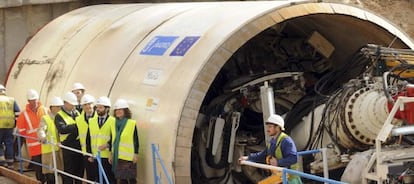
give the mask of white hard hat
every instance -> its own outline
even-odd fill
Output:
[[[6,89],[1,83],[0,86],[0,90],[6,90]]]
[[[86,94],[82,96],[80,103],[80,105],[88,104],[89,103],[93,103],[95,102],[95,98],[91,95],[90,94]]]
[[[39,99],[39,95],[37,91],[33,89],[29,89],[27,93],[27,100],[35,100]]]
[[[271,116],[267,119],[266,124],[274,124],[280,126],[283,131],[284,129],[284,120],[281,116],[276,114],[271,114],[273,115],[269,115]]]
[[[119,99],[115,102],[114,107],[115,111],[117,109],[129,108],[128,102],[124,99]]]
[[[105,96],[103,96],[99,97],[96,101],[96,105],[101,105],[111,107],[111,102],[109,98]]]
[[[62,99],[59,97],[54,96],[51,101],[50,106],[63,106],[63,104],[64,104]]]
[[[77,98],[75,94],[71,92],[68,92],[64,95],[63,100],[64,101],[72,105],[78,105],[78,103]]]
[[[74,83],[72,89],[72,91],[77,90],[85,90],[85,87],[80,83]]]

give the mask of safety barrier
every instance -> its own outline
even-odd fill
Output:
[[[167,178],[169,184],[173,184],[172,180],[164,164],[163,160],[162,160],[158,150],[160,149],[156,147],[155,144],[151,144],[152,148],[152,156],[153,164],[154,180],[155,184],[159,184],[161,182],[161,178],[158,174],[157,176],[156,158],[158,158],[162,167],[163,171]]]
[[[315,181],[333,184],[347,184],[342,182],[334,180],[321,177],[315,175],[309,174],[303,172],[285,168],[284,167],[280,167],[264,164],[257,163],[249,161],[241,161],[241,164],[255,167],[265,169],[274,170],[282,172],[282,178],[283,184],[288,184],[287,174],[292,174],[297,175],[303,178],[307,178]]]
[[[327,157],[326,151],[328,150],[325,148],[320,148],[322,149],[310,150],[297,152],[297,155],[300,156],[301,156],[309,154],[313,154],[317,153],[322,152],[323,169],[324,177],[328,179],[329,177],[328,158],[327,160],[326,156]]]
[[[282,172],[282,178],[283,184],[287,184],[288,183],[287,174],[291,174],[300,176],[301,177],[321,182],[333,184],[345,184],[345,183],[330,179],[329,178],[329,172],[326,154],[327,149],[326,148],[322,148],[320,149],[297,152],[297,156],[301,156],[309,154],[313,154],[317,153],[322,152],[323,164],[324,173],[324,177],[320,177],[315,175],[310,174],[295,170],[289,169],[283,167],[279,167],[270,165],[257,163],[249,161],[241,161],[242,166],[243,165],[247,165],[259,168],[265,169],[274,170]]]
[[[50,167],[46,165],[23,158],[22,159],[21,150],[21,137],[34,140],[39,141],[39,139],[19,134],[20,133],[15,133],[13,134],[17,137],[18,143],[18,155],[17,159],[19,160],[20,173],[23,174],[23,161],[31,163],[51,170],[54,171],[55,179],[56,183],[58,184],[59,182],[58,178],[58,174],[62,174],[76,179],[84,182],[89,183],[95,184],[96,182],[95,181],[91,181],[71,174],[58,169],[57,168],[56,158],[56,154],[54,149],[52,149],[53,164],[53,168]],[[100,151],[97,152],[99,153],[95,156],[89,153],[86,153],[76,149],[69,147],[63,145],[59,143],[57,144],[53,142],[53,138],[51,142],[47,142],[46,144],[50,144],[54,146],[57,145],[61,148],[69,150],[83,155],[92,157],[96,158],[98,164],[99,180],[99,184],[103,184],[104,180],[107,184],[109,184],[109,182],[105,172],[104,171],[102,164],[100,153]]]

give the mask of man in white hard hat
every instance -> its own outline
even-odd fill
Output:
[[[13,97],[6,96],[6,88],[0,84],[0,109],[4,109],[0,113],[0,166],[5,166],[12,169],[14,158],[14,151],[13,144],[14,138],[13,133],[16,122],[15,121],[19,115],[20,111],[19,107]]]
[[[80,103],[81,103],[83,111],[79,114],[81,115],[76,118],[76,123],[78,128],[79,138],[80,143],[82,152],[88,153],[92,154],[91,143],[91,134],[89,126],[90,124],[90,119],[96,117],[97,117],[97,115],[94,108],[95,99],[92,95],[88,94],[84,94],[82,98]],[[88,158],[90,157],[88,156],[84,156],[83,161],[83,162],[86,172],[87,179],[91,181],[95,181],[99,182],[99,178],[95,178],[95,174],[98,173],[98,170],[95,170],[93,162],[89,162]]]
[[[74,108],[78,103],[77,98],[75,94],[71,92],[67,92],[63,97],[64,104],[60,110],[55,117],[55,124],[57,129],[59,133],[59,138],[62,145],[79,150],[81,150],[80,143],[78,137],[78,131],[75,119],[79,116],[79,112]],[[64,171],[79,177],[83,177],[84,170],[83,161],[82,163],[83,156],[80,154],[66,149],[62,149],[63,160],[64,164]],[[62,175],[62,180],[64,184],[82,183],[80,180],[74,179],[65,175]]]
[[[109,111],[111,106],[111,102],[109,98],[105,96],[97,98],[95,105],[96,105],[96,111],[98,116],[91,118],[89,122],[89,127],[91,138],[91,147],[93,155],[97,155],[98,150],[101,151],[101,158],[103,167],[106,175],[108,179],[109,183],[116,183],[114,175],[111,169],[112,167],[108,160],[110,153],[108,146],[108,142],[110,141],[111,135],[111,128],[115,123],[115,119],[113,116],[109,115]],[[89,157],[89,161],[93,164],[95,172],[95,181],[99,179],[98,172],[98,168],[95,160]]]
[[[265,123],[266,125],[267,132],[270,137],[269,141],[266,145],[266,147],[262,152],[252,153],[248,156],[243,156],[239,158],[239,161],[246,160],[261,163],[266,163],[275,166],[284,167],[292,169],[298,169],[297,161],[298,157],[297,154],[297,150],[294,142],[287,134],[283,132],[285,123],[282,117],[276,114],[272,114]],[[289,184],[302,184],[300,177],[292,174],[289,178]]]
[[[55,115],[60,111],[63,104],[63,100],[59,97],[54,96],[49,105],[50,113],[42,117],[39,129],[38,130],[38,137],[42,144],[42,164],[48,166],[52,169],[54,167],[53,158],[53,151],[55,152],[56,158],[56,163],[57,169],[62,170],[63,163],[62,156],[58,145],[58,138],[59,134],[54,123]],[[48,184],[54,184],[56,181],[54,175],[54,171],[43,166],[42,171],[45,176],[45,182]],[[53,145],[51,144],[53,141]]]
[[[86,90],[82,83],[77,82],[73,84],[72,89],[71,91],[76,95],[78,103],[79,104],[75,106],[76,110],[78,110],[78,112],[81,112],[82,110],[82,105],[80,103],[82,98],[85,93]]]
[[[17,120],[17,129],[20,135],[28,136],[25,138],[28,151],[29,155],[34,162],[41,163],[41,144],[38,140],[37,131],[40,125],[40,121],[41,117],[47,114],[48,110],[43,106],[39,100],[39,95],[37,91],[33,89],[29,89],[27,92],[27,100],[28,102],[25,109],[19,116]],[[36,173],[36,179],[43,183],[45,178],[44,177],[41,166],[32,163],[28,166],[34,169]]]

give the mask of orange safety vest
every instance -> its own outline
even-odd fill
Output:
[[[26,108],[24,112],[20,114],[17,120],[17,128],[19,133],[26,136],[34,138],[35,139],[27,138],[26,137],[26,142],[28,149],[29,155],[32,156],[36,156],[41,154],[41,144],[38,140],[37,133],[37,131],[40,125],[40,121],[42,116],[46,115],[48,110],[38,102],[38,108],[36,113],[34,112],[30,109],[29,104],[26,105]]]

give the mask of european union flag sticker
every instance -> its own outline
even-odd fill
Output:
[[[178,37],[179,36],[156,36],[141,50],[140,54],[143,55],[151,55],[162,56],[165,52],[173,43]]]
[[[187,36],[180,42],[170,54],[170,56],[184,56],[186,53],[192,46],[200,37],[201,36]]]

